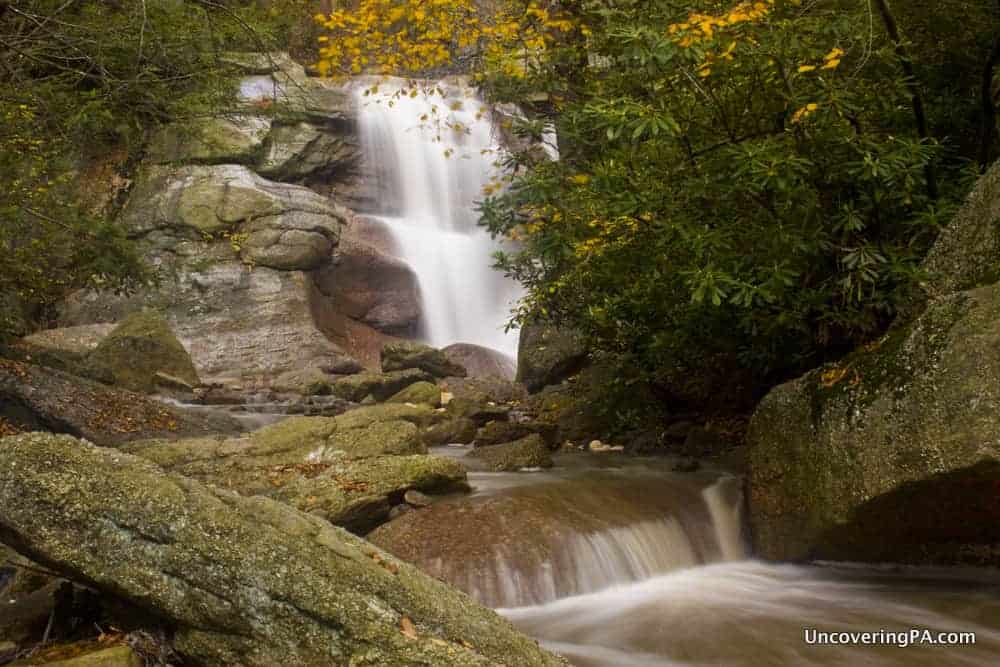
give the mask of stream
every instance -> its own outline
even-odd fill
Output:
[[[499,611],[524,631],[580,667],[643,667],[677,665],[866,665],[995,665],[1000,663],[1000,572],[974,569],[860,565],[847,563],[771,564],[752,559],[747,548],[740,478],[718,470],[685,475],[669,471],[669,459],[639,459],[610,455],[560,454],[552,472],[470,473],[474,494],[450,498],[412,515],[411,525],[428,529],[406,533],[405,557]],[[916,629],[938,632],[975,632],[975,645],[946,646],[911,643],[908,636],[880,646],[811,645],[805,642],[805,628],[829,632],[906,632]],[[461,456],[463,448],[450,448],[448,454]]]

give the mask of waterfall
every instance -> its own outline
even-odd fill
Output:
[[[521,292],[518,284],[492,268],[492,255],[500,246],[477,223],[476,202],[484,197],[484,189],[501,176],[495,164],[501,155],[490,117],[474,90],[457,80],[412,84],[402,79],[386,78],[356,82],[353,89],[358,104],[360,136],[366,171],[371,175],[378,210],[362,212],[386,222],[400,250],[400,257],[416,272],[422,295],[421,337],[436,348],[463,341],[491,348],[516,356],[517,333],[503,331],[511,309]]]

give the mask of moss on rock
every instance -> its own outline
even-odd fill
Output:
[[[422,381],[413,384],[398,392],[389,398],[387,402],[392,403],[408,403],[420,405],[427,405],[433,408],[441,407],[441,391],[439,387],[431,382]]]
[[[549,449],[542,437],[537,434],[532,434],[517,441],[500,444],[475,449],[468,455],[484,462],[489,469],[495,471],[514,471],[526,468],[545,468],[552,467],[553,463]]]
[[[87,357],[87,366],[103,373],[105,369],[116,385],[135,391],[152,393],[157,387],[157,373],[162,373],[182,380],[192,386],[197,386],[200,382],[197,372],[187,351],[177,339],[166,320],[155,311],[145,310],[130,315],[105,337]]]

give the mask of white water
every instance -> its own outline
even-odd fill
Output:
[[[472,89],[454,81],[420,85],[415,97],[401,92],[416,89],[401,79],[373,79],[355,84],[362,148],[368,170],[374,174],[373,192],[377,194],[378,210],[363,212],[379,218],[388,225],[398,244],[401,258],[414,269],[420,284],[422,300],[421,337],[436,348],[463,341],[492,348],[512,356],[516,355],[517,333],[503,331],[511,309],[521,294],[518,284],[492,268],[492,255],[500,246],[477,223],[476,202],[484,197],[484,188],[500,175],[495,165],[500,154],[489,115]],[[365,95],[375,85],[378,92]]]

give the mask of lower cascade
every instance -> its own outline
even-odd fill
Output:
[[[355,82],[353,90],[358,107],[359,129],[364,163],[373,176],[374,210],[359,211],[388,225],[401,258],[415,271],[420,285],[422,304],[421,337],[438,348],[460,342],[481,345],[515,356],[517,335],[503,330],[521,287],[492,268],[492,254],[500,247],[477,223],[476,203],[501,175],[496,165],[501,150],[490,116],[473,89],[458,81],[410,82],[392,77]]]
[[[728,474],[655,472],[663,463],[622,463],[620,468],[585,469],[567,459],[549,473],[475,473],[469,476],[476,490],[472,497],[453,498],[405,515],[368,535],[370,540],[498,610],[522,630],[580,667],[647,667],[673,665],[992,665],[1000,648],[1000,575],[984,578],[983,573],[952,568],[909,568],[843,564],[778,565],[752,560],[747,547],[742,479]],[[911,632],[975,633],[975,644],[918,645]],[[845,643],[865,632],[876,634],[869,645]],[[809,631],[831,633],[835,638],[826,644]]]

